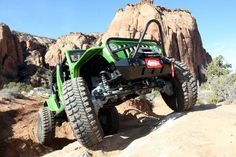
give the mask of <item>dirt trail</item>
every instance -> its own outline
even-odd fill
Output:
[[[1,136],[0,143],[0,152],[1,156],[17,156],[15,157],[22,156],[38,156],[47,153],[50,149],[44,147],[36,144],[36,138],[35,134],[36,130],[35,124],[36,126],[37,112],[43,102],[39,100],[29,99],[20,100],[15,100],[11,102],[1,102],[0,105],[0,138]]]
[[[56,128],[57,132],[57,136],[55,140],[55,144],[50,147],[46,147],[38,144],[36,138],[36,133],[37,113],[39,109],[42,105],[45,98],[34,98],[32,99],[18,99],[11,102],[0,102],[0,156],[13,157],[25,157],[40,156],[53,151],[53,150],[57,150],[62,148],[66,145],[74,141],[73,133],[71,135],[70,125],[64,125]]]
[[[45,98],[32,98],[30,99],[19,99],[9,102],[0,102],[0,156],[15,157],[23,157],[40,156],[56,150],[62,149],[65,146],[75,141],[73,134],[70,127],[68,123],[63,123],[61,127],[56,127],[56,138],[53,145],[51,147],[47,147],[37,144],[36,135],[36,131],[37,113],[39,109],[42,105]],[[114,139],[117,141],[122,141],[123,145],[122,148],[124,148],[133,140],[142,136],[150,130],[147,126],[152,123],[159,120],[162,116],[155,115],[152,111],[152,104],[145,101],[131,100],[124,103],[117,108],[120,114],[120,119],[121,123],[120,130],[122,136],[129,136],[128,140],[122,140],[122,138]],[[109,150],[116,149],[116,145],[112,146],[112,143],[108,148],[105,143],[105,145],[101,145],[99,149]],[[135,133],[125,132],[128,130],[132,130],[135,129]],[[109,137],[104,140],[109,142],[110,138]]]
[[[51,147],[47,147],[37,144],[36,139],[36,126],[37,112],[43,102],[43,98],[19,100],[12,102],[0,102],[0,156],[15,157],[23,157],[40,156],[49,153],[46,157],[55,156],[57,157],[66,155],[69,156],[77,156],[86,153],[96,157],[107,156],[142,156],[145,154],[149,156],[183,156],[183,154],[190,156],[236,156],[236,105],[199,105],[194,108],[192,112],[179,114],[173,113],[164,103],[161,99],[156,99],[153,107],[150,103],[135,100],[129,101],[119,106],[118,110],[120,114],[120,129],[118,134],[105,137],[102,143],[95,147],[93,151],[83,148],[79,143],[75,141],[72,132],[68,123],[63,123],[61,127],[56,127],[56,138],[54,143]]]

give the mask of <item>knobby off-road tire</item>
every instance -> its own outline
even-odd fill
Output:
[[[162,97],[168,106],[173,110],[177,112],[187,111],[191,109],[196,103],[197,99],[197,86],[196,81],[193,77],[191,73],[188,69],[186,65],[177,61],[176,60],[174,68],[175,72],[175,76],[174,79],[170,77],[166,79],[171,82],[173,86],[173,90],[174,94],[170,96],[165,93],[163,93],[161,92]]]
[[[79,142],[86,147],[90,147],[102,141],[103,136],[103,132],[97,116],[95,112],[94,107],[91,101],[89,91],[85,82],[81,77],[79,77],[67,81],[63,83],[63,97],[64,101],[65,109],[68,119],[70,122],[74,134]]]
[[[41,144],[46,145],[50,145],[53,140],[55,136],[55,129],[54,116],[52,112],[52,111],[48,110],[50,109],[46,107],[42,107],[39,111],[38,113],[37,134],[38,142]]]
[[[111,135],[117,133],[119,129],[119,114],[116,108],[115,107],[112,107],[108,108],[101,108],[99,111],[98,117],[104,133],[104,135]]]

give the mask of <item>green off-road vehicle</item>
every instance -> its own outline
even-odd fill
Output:
[[[189,110],[196,103],[197,95],[197,86],[195,80],[189,70],[184,64],[167,57],[165,52],[162,29],[160,23],[156,20],[150,20],[147,24],[144,31],[139,39],[114,38],[110,38],[104,43],[99,46],[93,47],[86,50],[73,50],[65,52],[65,57],[63,61],[55,67],[51,79],[51,94],[39,111],[38,116],[38,140],[40,144],[49,145],[52,141],[55,134],[55,122],[69,121],[75,136],[80,143],[87,147],[93,146],[101,141],[104,136],[116,133],[119,128],[119,115],[115,107],[125,101],[132,98],[149,93],[154,89],[158,90],[166,103],[172,110],[179,112]],[[155,23],[159,27],[160,41],[150,40],[143,39],[146,33],[148,28],[151,23]]]

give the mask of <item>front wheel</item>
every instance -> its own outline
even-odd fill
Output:
[[[84,80],[80,77],[79,77],[67,81],[63,83],[63,96],[65,107],[66,114],[70,123],[75,136],[80,143],[86,147],[90,147],[102,141],[103,135],[102,127],[101,126],[90,98],[90,93]]]
[[[38,141],[40,144],[47,145],[51,144],[55,136],[55,129],[54,120],[54,116],[52,112],[53,111],[50,111],[48,107],[43,107],[39,110],[38,114],[37,131],[37,135]]]
[[[175,74],[174,78],[170,77],[165,80],[170,82],[172,82],[171,83],[173,87],[173,94],[171,95],[161,92],[162,97],[168,106],[173,110],[177,112],[187,111],[191,109],[195,104],[197,100],[197,85],[195,80],[185,64],[181,63],[176,61],[175,64],[174,68],[175,70]]]

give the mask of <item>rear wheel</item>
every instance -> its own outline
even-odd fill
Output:
[[[94,107],[90,99],[90,94],[86,84],[84,80],[80,77],[79,77],[67,81],[63,83],[63,95],[65,107],[65,109],[68,119],[69,120],[73,131],[78,141],[86,147],[90,147],[102,141],[103,135],[102,127],[101,126],[99,122],[98,117],[95,112]]]
[[[119,128],[119,114],[116,108],[114,107],[110,107],[112,108],[102,108],[99,110],[99,114],[98,115],[100,123],[103,129],[104,135],[111,135],[117,133]]]
[[[167,78],[167,81],[170,81],[173,87],[173,94],[171,95],[166,94],[161,92],[162,97],[168,106],[173,110],[179,112],[183,111],[187,111],[191,109],[195,104],[197,100],[197,85],[195,80],[185,64],[175,61],[175,77],[173,78]]]
[[[53,140],[55,136],[55,132],[54,117],[53,113],[46,107],[44,107],[40,109],[38,113],[37,131],[37,135],[38,141],[39,143],[45,145],[49,145]]]

